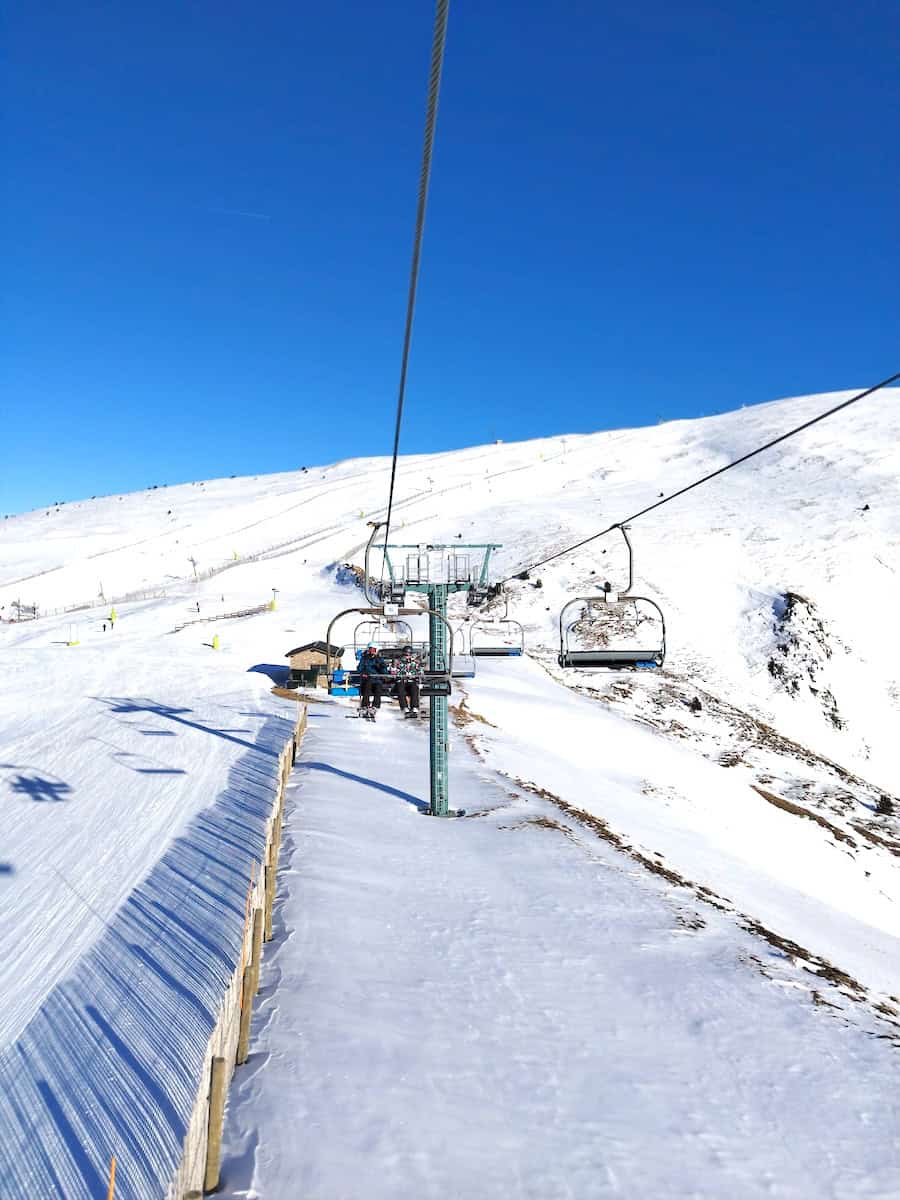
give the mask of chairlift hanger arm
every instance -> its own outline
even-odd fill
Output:
[[[630,592],[633,585],[633,549],[632,544],[627,532],[628,528],[627,524],[621,524],[618,527],[622,534],[628,550],[628,583],[625,591]]]
[[[370,593],[370,575],[369,566],[370,554],[374,540],[379,530],[383,527],[383,523],[379,522],[369,522],[372,526],[372,532],[366,546],[364,564],[364,592],[367,600],[370,605],[374,605],[375,602]]]

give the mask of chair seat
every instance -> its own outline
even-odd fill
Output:
[[[475,663],[472,655],[466,655],[454,654],[452,662],[452,668],[451,675],[455,678],[471,678],[475,676]]]
[[[472,653],[474,657],[496,657],[521,656],[522,652],[521,647],[514,647],[502,646],[498,647],[484,646],[482,647],[474,647]]]
[[[584,651],[570,651],[559,657],[559,662],[562,667],[581,668],[629,669],[657,669],[661,664],[659,650],[588,650]]]

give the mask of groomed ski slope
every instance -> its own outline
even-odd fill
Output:
[[[807,1001],[812,981],[690,893],[651,876],[546,801],[502,781],[456,737],[453,752],[454,797],[468,816],[442,822],[425,816],[427,734],[386,707],[375,725],[345,719],[346,708],[317,706],[289,794],[289,864],[277,913],[279,945],[265,963],[250,1066],[237,1077],[226,1126],[223,1195],[242,1200],[293,1196],[338,1197],[587,1197],[883,1198],[900,1193],[900,1156],[894,1136],[896,1050],[872,1031]],[[584,771],[579,786],[596,786],[599,802],[605,783]],[[516,691],[515,662],[506,685]]]
[[[203,984],[193,975],[196,944],[219,944],[225,890],[214,903],[182,870],[178,906],[157,890],[168,860],[211,847],[203,821],[238,790],[254,806],[266,802],[270,752],[294,706],[268,694],[290,648],[323,637],[331,615],[363,599],[357,588],[337,582],[336,566],[361,559],[367,520],[382,517],[390,461],[382,457],[252,479],[206,481],[57,506],[0,521],[0,659],[0,792],[7,816],[0,846],[0,1054],[9,1084],[0,1132],[0,1162],[27,1172],[18,1195],[54,1194],[53,1172],[64,1172],[73,1200],[97,1193],[110,1156],[129,1144],[139,1166],[121,1174],[121,1195],[154,1196],[177,1154],[195,1038],[212,1011],[218,966]],[[511,613],[525,625],[527,650],[513,687],[495,664],[465,685],[467,716],[451,766],[451,788],[470,751],[484,756],[483,768],[537,802],[536,788],[605,821],[636,878],[660,861],[694,898],[708,888],[740,940],[758,925],[754,954],[790,973],[790,955],[820,974],[800,969],[789,1003],[816,1009],[816,993],[839,1007],[828,1015],[835,1059],[843,1064],[846,1030],[876,1019],[879,1032],[895,1037],[900,984],[896,964],[900,821],[875,809],[900,791],[895,735],[900,698],[900,646],[893,632],[900,601],[899,391],[880,394],[652,515],[635,526],[637,584],[666,610],[670,653],[659,679],[562,679],[555,665],[555,619],[564,600],[622,576],[624,561],[616,542],[597,543],[510,584]],[[702,421],[405,458],[399,468],[395,536],[404,541],[500,540],[496,574],[505,576],[654,500],[837,402],[841,394],[783,401]],[[167,1002],[147,1008],[141,997],[159,988],[194,1013],[163,1075],[182,1091],[173,1110],[159,1084],[159,1046],[172,1027]],[[97,1021],[81,1019],[96,995],[96,965],[117,982],[105,1020],[117,1050],[95,1058]],[[146,889],[178,919],[139,921],[153,946],[118,936]],[[8,623],[16,603],[38,605],[40,620]],[[897,1117],[888,1093],[872,1088],[872,1112]],[[803,596],[802,620],[786,620],[788,593]],[[275,589],[278,608],[242,618],[224,615],[263,606]],[[878,1055],[894,1053],[890,1040],[872,1038]],[[80,1114],[103,1112],[84,1132]],[[103,632],[114,599],[119,620]]]

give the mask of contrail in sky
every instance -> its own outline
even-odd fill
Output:
[[[212,208],[208,211],[219,213],[267,221],[271,219],[271,215],[257,212],[227,208]]]

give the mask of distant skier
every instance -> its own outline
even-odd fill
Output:
[[[389,667],[387,662],[378,652],[378,648],[374,643],[370,643],[357,666],[360,684],[361,713],[365,716],[374,716],[374,710],[380,708],[383,677],[389,676]]]
[[[407,646],[397,664],[396,673],[398,681],[397,686],[397,694],[400,710],[405,716],[407,712],[410,717],[418,717],[419,703],[419,688],[423,670],[421,661],[415,654],[411,646]]]

